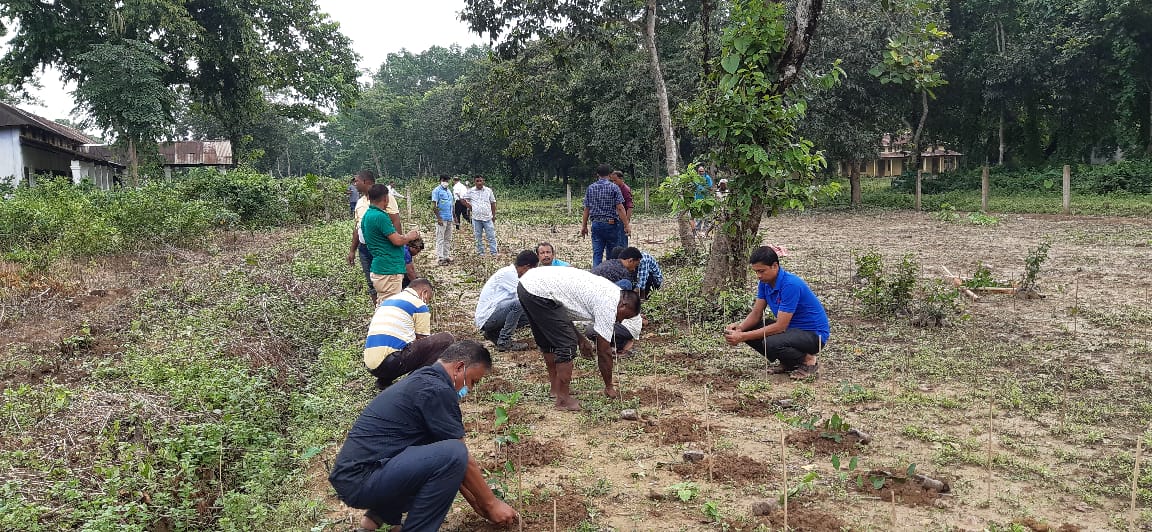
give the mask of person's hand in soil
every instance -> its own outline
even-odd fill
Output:
[[[726,342],[730,345],[735,346],[740,344],[744,342],[745,333],[735,330],[728,330],[726,329],[724,333],[724,338]]]
[[[726,335],[729,331],[739,331],[739,328],[741,324],[741,322],[735,322],[728,324],[724,329]]]
[[[519,514],[509,505],[498,498],[494,498],[488,506],[483,509],[484,514],[481,516],[495,524],[502,525],[510,525],[516,522]]]

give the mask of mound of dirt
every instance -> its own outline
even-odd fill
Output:
[[[801,530],[807,532],[839,532],[848,528],[847,524],[837,517],[817,509],[800,506],[794,506],[790,503],[787,516],[787,525],[789,530]],[[730,530],[753,530],[762,525],[770,530],[782,529],[785,523],[783,509],[774,512],[768,516],[751,518],[749,522],[743,523],[729,520],[725,522]]]
[[[645,386],[633,391],[621,391],[621,400],[630,400],[634,398],[638,399],[641,407],[648,407],[665,406],[683,403],[683,395],[676,391],[657,388],[650,386]]]
[[[893,475],[887,472],[873,470],[864,475],[863,484],[859,485],[854,480],[851,484],[856,491],[870,495],[879,497],[881,501],[890,502],[895,494],[896,503],[910,506],[933,506],[935,501],[942,496],[942,492],[922,484],[914,479]],[[880,489],[876,489],[871,480],[877,478],[883,478],[884,482]],[[951,480],[942,478],[936,478],[944,483],[946,487],[951,485]]]
[[[1052,526],[1045,522],[1029,517],[1017,520],[1013,524],[1024,526],[1034,532],[1080,532],[1085,529],[1076,525],[1065,523],[1058,527]]]
[[[654,425],[645,426],[644,431],[651,434],[659,434],[662,444],[693,442],[703,441],[707,436],[704,423],[692,416],[680,416],[661,419]],[[720,427],[713,423],[711,427],[714,431]]]
[[[844,455],[858,455],[861,449],[860,438],[854,434],[842,434],[840,442],[821,436],[822,431],[816,430],[805,430],[789,434],[785,438],[786,442],[798,448],[806,450],[810,449],[816,453],[827,455],[835,454]]]
[[[712,480],[732,483],[738,486],[764,482],[772,478],[770,467],[744,455],[718,454],[713,457],[706,458],[699,462],[684,462],[671,465],[669,469],[686,479],[702,481],[708,480],[708,474],[710,463],[712,470]]]
[[[779,406],[772,400],[767,400],[745,395],[738,395],[733,397],[719,398],[716,401],[716,406],[720,411],[734,414],[745,417],[762,417],[771,416],[780,410]]]
[[[502,468],[507,461],[511,461],[514,465],[518,463],[523,467],[536,467],[549,465],[563,458],[565,446],[560,441],[552,440],[542,442],[529,439],[521,442],[503,447],[500,452],[500,456],[496,459],[486,461],[481,464],[482,468],[490,471]]]
[[[544,530],[552,530],[555,522],[555,530],[572,530],[589,517],[586,498],[578,495],[569,494],[542,496],[537,492],[532,492],[525,495],[525,504],[509,503],[519,511],[523,522],[523,530],[537,531]],[[493,525],[471,512],[458,529],[462,531],[493,532],[504,532],[517,529],[517,523],[509,527]]]

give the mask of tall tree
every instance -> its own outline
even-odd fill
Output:
[[[268,107],[269,97],[281,105],[275,108],[288,114],[316,113],[318,108],[352,101],[357,92],[356,56],[347,37],[339,33],[339,26],[318,10],[314,0],[155,0],[144,2],[126,2],[115,0],[63,0],[55,2],[0,2],[0,20],[12,21],[18,28],[11,38],[9,51],[0,59],[0,78],[17,84],[34,78],[42,66],[55,65],[66,81],[79,82],[86,78],[81,57],[96,45],[129,39],[153,45],[167,69],[162,78],[165,84],[182,90],[223,125],[236,150],[241,156],[248,129]]]
[[[812,201],[819,191],[834,192],[839,184],[815,186],[815,173],[824,163],[823,158],[812,150],[812,144],[796,134],[807,107],[806,100],[816,84],[828,88],[843,74],[837,66],[821,76],[805,76],[803,66],[822,11],[823,0],[799,0],[786,29],[784,5],[760,0],[736,0],[731,3],[732,19],[722,38],[718,68],[714,68],[699,99],[688,110],[691,126],[714,145],[709,157],[720,167],[731,171],[729,183],[732,192],[720,214],[721,229],[714,238],[702,289],[708,298],[716,298],[724,289],[744,285],[748,252],[759,241],[758,230],[765,214],[776,214],[780,209],[799,208]],[[692,182],[682,177],[668,180],[668,188],[688,188]]]

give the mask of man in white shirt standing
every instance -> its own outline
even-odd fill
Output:
[[[494,227],[494,223],[496,212],[496,200],[491,189],[484,186],[485,180],[482,175],[475,175],[474,180],[475,186],[465,195],[464,200],[471,211],[471,215],[477,252],[479,256],[484,255],[483,237],[487,239],[491,256],[496,256],[498,247]]]
[[[484,337],[496,345],[499,351],[520,351],[528,348],[528,344],[512,341],[512,336],[518,328],[530,325],[517,296],[517,288],[522,275],[537,265],[538,257],[533,251],[525,250],[518,254],[513,264],[499,269],[484,284],[478,300],[475,312],[475,325],[483,330]]]
[[[570,388],[573,371],[573,361],[578,351],[582,331],[577,331],[573,321],[590,321],[595,332],[598,368],[605,386],[604,394],[613,398],[617,397],[613,382],[613,349],[611,345],[615,324],[640,314],[640,299],[636,292],[622,289],[611,281],[586,271],[574,268],[550,268],[543,267],[530,270],[521,277],[517,295],[529,321],[533,336],[543,355],[546,365],[556,408],[560,410],[580,410],[580,403],[571,396]]]
[[[453,178],[452,191],[455,199],[454,216],[456,230],[460,230],[460,221],[462,216],[470,224],[471,218],[466,204],[464,198],[468,192],[469,188],[466,184],[461,182],[458,176]]]

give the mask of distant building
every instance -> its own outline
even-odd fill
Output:
[[[164,161],[165,176],[170,179],[173,168],[182,169],[201,167],[211,167],[221,171],[225,171],[234,166],[232,148],[230,140],[204,140],[202,141],[185,141],[163,142],[158,145],[158,150]]]
[[[892,143],[891,136],[886,134],[882,137],[880,149],[877,157],[858,161],[860,175],[877,177],[900,176],[909,162],[911,152],[905,148],[911,140],[904,137]],[[964,154],[938,146],[923,150],[920,156],[919,169],[926,174],[936,174],[953,171],[959,168],[960,157]],[[836,168],[837,176],[848,176],[850,168],[846,161],[838,161]]]
[[[0,179],[9,178],[13,185],[35,186],[36,174],[69,177],[76,183],[87,180],[100,187],[106,189],[119,182],[124,166],[117,155],[102,144],[79,131],[4,103],[0,102]]]

